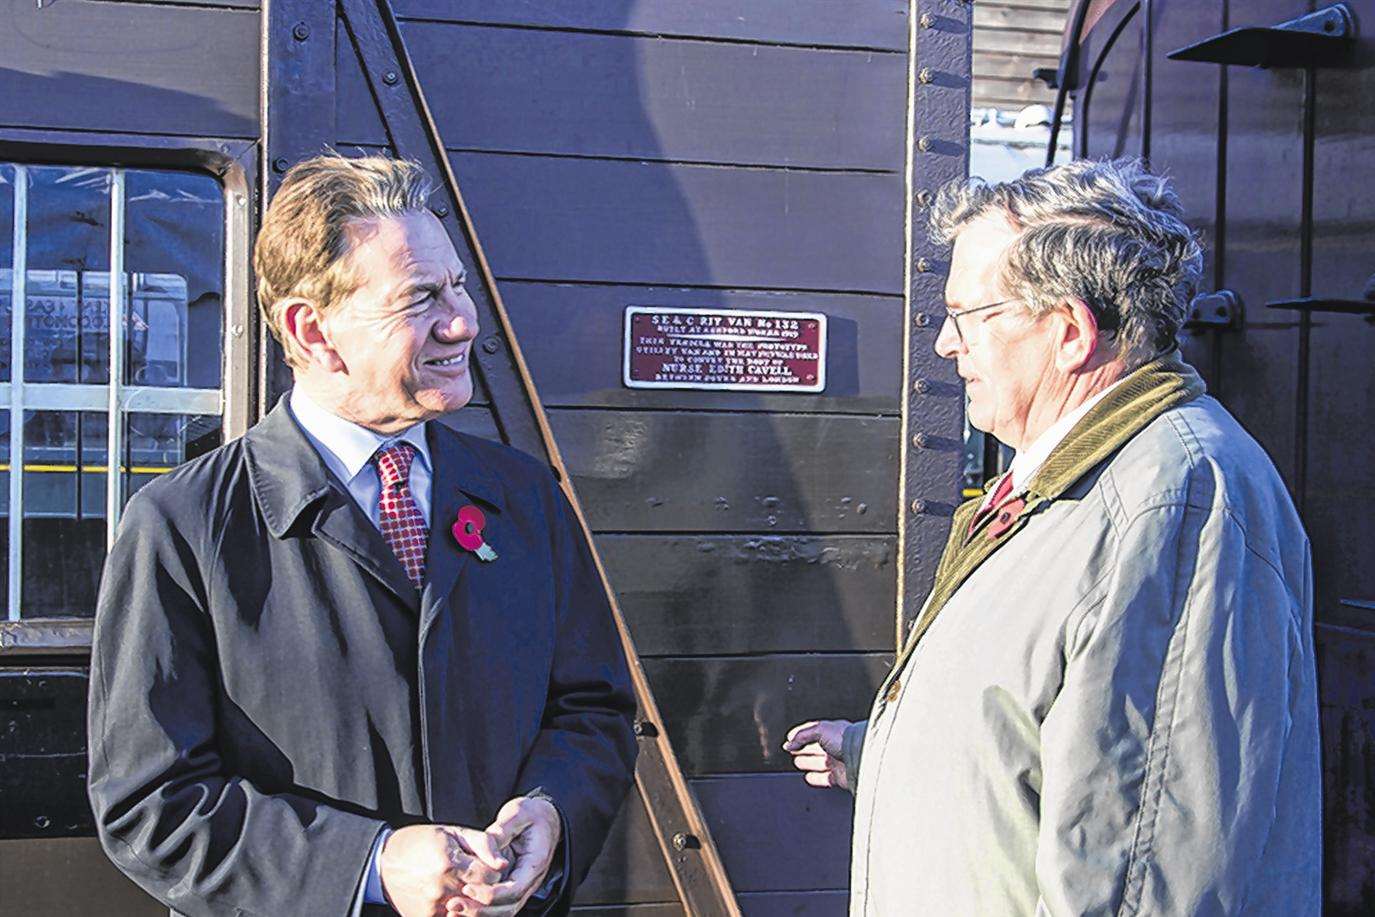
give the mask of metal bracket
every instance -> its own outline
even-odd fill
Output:
[[[1190,304],[1188,317],[1184,325],[1185,329],[1194,330],[1208,328],[1220,330],[1237,330],[1241,328],[1243,308],[1240,296],[1229,288],[1210,293],[1203,293],[1194,297]]]
[[[1346,3],[1337,3],[1311,13],[1268,27],[1238,27],[1166,54],[1169,59],[1262,67],[1294,67],[1331,65],[1339,59],[1340,52],[1355,44],[1355,19]]]
[[[1277,301],[1266,303],[1266,308],[1277,309],[1287,309],[1310,313],[1319,312],[1375,316],[1375,301],[1311,297],[1302,297],[1294,299]]]

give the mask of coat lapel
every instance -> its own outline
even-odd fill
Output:
[[[431,494],[431,520],[426,559],[426,578],[421,597],[421,634],[444,608],[460,577],[471,564],[483,563],[458,545],[451,529],[460,508],[470,503],[478,506],[488,518],[489,530],[502,506],[501,489],[490,473],[463,442],[460,436],[442,422],[432,421],[427,426],[433,470]]]
[[[332,548],[342,551],[413,611],[418,610],[418,594],[383,537],[362,512],[343,484],[334,477],[291,415],[285,394],[274,409],[244,436],[248,472],[258,502],[271,533],[281,539],[309,512],[313,515],[311,531]]]

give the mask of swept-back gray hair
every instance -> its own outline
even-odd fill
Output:
[[[993,212],[1004,212],[1020,232],[1002,264],[1002,282],[1009,293],[1040,315],[1068,299],[1081,300],[1093,310],[1102,330],[1110,332],[1118,353],[1135,366],[1173,348],[1201,273],[1203,252],[1195,235],[1184,222],[1181,203],[1166,178],[1150,174],[1138,159],[1079,160],[1048,168],[1031,170],[1014,180],[994,184],[975,178],[950,183],[940,190],[931,213],[931,233],[938,242],[949,243],[969,221]]]

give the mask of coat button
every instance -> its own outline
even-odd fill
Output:
[[[896,700],[900,692],[901,686],[900,680],[895,680],[890,685],[886,693],[886,701],[893,704]]]

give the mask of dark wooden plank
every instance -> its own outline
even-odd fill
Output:
[[[0,82],[6,91],[0,122],[7,126],[251,139],[258,134],[259,14],[246,10],[99,3],[88,0],[66,0],[50,5],[12,4],[0,40]]]
[[[897,414],[902,370],[901,341],[902,303],[897,297],[623,286],[563,285],[505,282],[499,287],[545,406],[573,406],[716,409],[801,412],[832,411]],[[625,307],[633,305],[818,312],[828,316],[827,388],[823,393],[772,394],[757,392],[724,392],[626,388],[622,383],[623,321]]]
[[[83,669],[0,669],[0,838],[54,838],[95,833],[86,794],[85,713],[88,678]]]
[[[1139,156],[1141,152],[1141,98],[1143,75],[1141,48],[1141,15],[1130,15],[1120,32],[1112,33],[1105,19],[1093,33],[1082,66],[1088,68],[1097,67],[1075,113],[1076,130],[1086,130],[1091,156]]]
[[[1375,543],[1375,466],[1367,457],[1375,453],[1375,433],[1369,420],[1375,413],[1371,366],[1375,361],[1375,323],[1355,315],[1314,315],[1311,339],[1307,488],[1303,513],[1312,542],[1318,614],[1328,618],[1341,597],[1375,599],[1375,565],[1370,564],[1370,545]],[[1358,37],[1353,66],[1318,71],[1314,166],[1313,293],[1320,296],[1359,298],[1375,275],[1375,187],[1364,177],[1375,154],[1375,134],[1369,129],[1375,108],[1375,38],[1367,27]],[[1368,24],[1375,13],[1371,0],[1364,0],[1355,8]]]
[[[628,0],[594,3],[569,3],[564,0],[395,0],[394,5],[400,17],[521,25],[548,29],[623,32],[642,35],[727,39],[741,41],[884,49],[900,53],[907,51],[907,4],[898,0],[879,0],[862,4],[837,4],[829,0],[701,0],[685,3],[666,0]]]
[[[799,891],[848,888],[853,799],[847,791],[810,788],[797,773],[703,778],[691,782],[729,869],[733,886],[738,892]]]
[[[499,442],[503,442],[489,407],[478,405],[471,405],[456,412],[444,416],[439,419],[447,425],[462,432]]]
[[[1300,281],[1300,227],[1302,207],[1302,77],[1298,70],[1231,67],[1228,73],[1224,272],[1218,284],[1236,290],[1246,305],[1244,333],[1221,336],[1215,376],[1220,380],[1222,401],[1263,445],[1287,482],[1293,485],[1295,427],[1297,320],[1292,314],[1264,309],[1264,302],[1298,296]],[[1308,11],[1302,0],[1260,0],[1243,6],[1232,2],[1230,26],[1272,24]]]
[[[576,281],[901,293],[902,285],[903,182],[900,175],[859,173],[794,173],[778,170],[654,164],[458,152],[450,158],[497,279]]]
[[[1321,728],[1323,739],[1324,823],[1325,913],[1345,915],[1370,914],[1375,907],[1375,769],[1375,648],[1375,631],[1319,625],[1316,630]]]
[[[51,839],[0,840],[0,903],[22,902],[23,917],[54,917],[82,913],[113,915],[117,917],[166,917],[168,910],[118,871],[105,855],[95,837]]]
[[[604,536],[596,540],[640,655],[708,655],[869,650],[886,651],[893,649],[896,599],[896,536]]]
[[[632,903],[677,901],[677,895],[640,794],[632,790],[612,827],[602,851],[585,880],[576,893],[576,903],[580,905],[602,905]]]
[[[626,905],[599,905],[573,908],[571,912],[586,917],[685,917],[685,911],[681,904],[664,902]]]
[[[778,166],[902,170],[904,154],[901,112],[905,106],[906,78],[904,57],[860,52],[829,51],[421,22],[403,28],[407,45],[446,146],[457,149]],[[386,138],[355,57],[341,37],[337,105],[341,142],[384,145]]]
[[[863,719],[868,713],[876,690],[892,664],[892,654],[784,654],[756,657],[716,657],[643,660],[674,749],[685,771],[692,775],[750,772],[792,772],[791,757],[780,748],[787,732],[794,724],[813,718]]]
[[[744,917],[844,917],[848,912],[849,892],[840,890],[813,890],[815,891],[746,893],[739,896],[738,902]]]
[[[898,425],[897,419],[839,416],[716,414],[581,410],[550,410],[550,421],[592,529],[604,532],[725,532],[892,533],[896,528],[895,486]]]
[[[1204,247],[1205,264],[1201,290],[1217,290],[1217,239],[1220,94],[1227,69],[1217,65],[1169,60],[1165,55],[1196,40],[1200,35],[1223,30],[1223,0],[1202,3],[1158,3],[1153,6],[1151,160],[1154,167],[1169,175],[1186,211],[1186,220],[1200,234]],[[1214,361],[1219,337],[1232,332],[1203,330],[1181,334],[1184,355],[1217,393],[1220,381]]]

